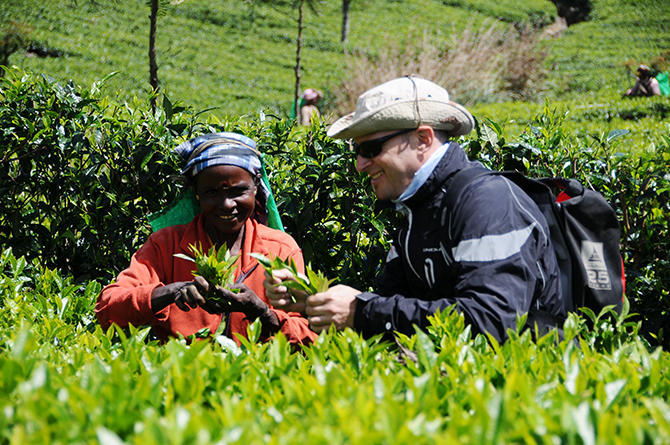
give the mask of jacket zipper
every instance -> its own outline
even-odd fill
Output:
[[[408,222],[407,234],[405,239],[405,243],[403,247],[405,251],[405,256],[409,265],[411,269],[420,281],[423,281],[422,277],[418,274],[412,263],[411,258],[409,252],[409,240],[412,227],[413,214],[410,208],[404,204],[400,203],[401,206],[407,214]]]

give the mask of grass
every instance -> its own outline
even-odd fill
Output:
[[[212,114],[220,115],[255,113],[261,109],[282,115],[288,115],[294,86],[293,72],[296,30],[295,13],[285,6],[249,2],[204,0],[187,2],[164,8],[158,23],[157,45],[160,85],[173,101],[180,101],[199,110],[216,107]],[[144,0],[121,0],[114,2],[64,2],[53,0],[5,0],[0,15],[0,27],[13,21],[30,24],[30,38],[44,47],[64,52],[64,57],[36,58],[25,52],[12,54],[10,63],[64,80],[72,78],[79,84],[88,85],[111,72],[119,72],[106,83],[104,91],[118,101],[128,101],[135,97],[145,98],[148,87],[148,8]],[[416,0],[412,1],[369,0],[352,3],[350,36],[347,45],[339,43],[341,14],[339,2],[317,2],[317,14],[307,9],[304,39],[302,86],[319,88],[326,93],[322,107],[327,113],[333,107],[333,92],[348,76],[345,53],[384,54],[393,36],[422,35],[423,31],[442,32],[447,40],[457,33],[495,18],[508,23],[554,17],[556,8],[547,0],[534,0],[525,2],[481,0]],[[599,104],[614,98],[632,83],[623,64],[627,61],[648,62],[670,46],[670,3],[651,0],[635,3],[611,0],[595,0],[592,21],[571,26],[561,37],[547,41],[549,69],[548,90],[540,98],[578,100],[586,104]],[[493,116],[499,122],[505,116]]]

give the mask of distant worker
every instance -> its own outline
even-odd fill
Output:
[[[311,120],[313,116],[320,116],[320,113],[317,104],[323,95],[320,91],[310,88],[308,88],[303,92],[300,110],[300,119],[299,124],[307,126],[311,124]]]
[[[642,96],[647,97],[653,96],[661,94],[659,83],[656,78],[651,75],[650,68],[646,65],[640,65],[637,70],[637,80],[635,84],[622,95],[626,97]]]

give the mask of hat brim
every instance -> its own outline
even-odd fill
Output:
[[[327,132],[328,136],[341,139],[356,138],[377,132],[398,129],[413,128],[423,125],[428,125],[437,130],[443,130],[452,136],[460,136],[469,133],[474,127],[474,118],[464,107],[454,102],[435,101],[429,100],[420,100],[420,115],[416,113],[416,102],[412,100],[395,102],[381,109],[356,117],[354,113],[347,114],[331,125]]]

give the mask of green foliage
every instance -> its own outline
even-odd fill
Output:
[[[127,265],[131,254],[145,241],[150,231],[146,216],[164,207],[181,192],[175,177],[179,169],[169,150],[186,138],[212,131],[238,131],[256,140],[265,156],[269,177],[284,225],[302,248],[306,262],[325,275],[362,290],[370,289],[382,266],[396,215],[378,207],[368,181],[355,170],[355,159],[346,143],[328,138],[322,122],[306,128],[262,114],[255,119],[240,118],[209,122],[165,98],[162,109],[153,115],[140,105],[136,108],[112,104],[71,84],[63,86],[43,78],[14,71],[0,83],[0,142],[4,150],[0,158],[0,244],[31,260],[73,276],[78,282],[92,278],[106,282]],[[623,233],[622,245],[628,281],[627,295],[633,311],[643,319],[642,333],[653,342],[667,345],[670,338],[662,328],[670,323],[670,265],[664,253],[669,251],[670,179],[667,175],[670,141],[651,127],[647,144],[633,154],[623,142],[635,131],[579,132],[571,128],[571,114],[544,106],[512,139],[497,122],[480,118],[475,135],[462,141],[470,155],[495,168],[520,170],[536,176],[571,176],[603,193],[617,210]]]
[[[355,159],[347,143],[326,137],[326,126],[321,121],[308,128],[293,128],[291,124],[277,121],[272,127],[273,136],[263,134],[258,136],[264,142],[275,144],[268,147],[266,152],[272,155],[271,181],[283,222],[287,232],[295,238],[302,250],[307,263],[313,264],[316,269],[360,289],[368,288],[379,271],[389,245],[389,233],[384,223],[393,217],[388,209],[383,210],[376,207],[375,198],[368,181],[355,170]]]
[[[536,116],[543,114],[545,108],[550,104],[550,108],[563,115],[561,125],[564,132],[577,136],[590,137],[591,134],[608,133],[615,130],[628,130],[627,134],[619,138],[618,149],[629,154],[653,150],[659,135],[669,132],[670,114],[668,110],[668,99],[660,97],[622,99],[619,92],[614,91],[592,100],[585,97],[575,100],[557,100],[540,103],[521,102],[517,103],[503,103],[474,106],[471,110],[478,120],[483,121],[490,119],[502,126],[503,133],[507,139],[515,138],[533,124]]]
[[[0,144],[3,148],[0,157],[0,245],[13,247],[16,254],[40,259],[43,264],[80,277],[97,278],[109,277],[127,264],[130,255],[148,233],[146,215],[161,209],[177,192],[177,184],[169,178],[179,171],[167,150],[176,145],[175,138],[189,135],[199,127],[182,108],[166,103],[166,108],[155,114],[101,101],[96,96],[97,84],[89,91],[84,91],[70,83],[61,85],[43,76],[29,76],[13,70],[0,82]]]
[[[72,274],[79,279],[96,278],[109,281],[115,273],[127,266],[131,254],[143,243],[150,232],[147,216],[163,208],[179,194],[178,165],[169,151],[184,139],[210,131],[237,131],[254,138],[265,153],[271,181],[284,225],[302,248],[307,261],[355,285],[368,286],[378,271],[387,246],[385,229],[380,216],[375,212],[371,190],[353,167],[353,157],[343,144],[327,139],[323,125],[309,130],[295,128],[292,123],[263,117],[256,121],[237,119],[208,124],[198,120],[198,115],[170,102],[166,97],[162,109],[154,115],[140,106],[136,109],[107,103],[90,92],[82,91],[72,84],[64,86],[42,77],[12,72],[0,85],[0,117],[4,130],[0,135],[3,152],[0,161],[0,224],[0,245],[13,247],[16,254],[39,259],[47,266]]]
[[[528,331],[510,332],[510,340],[502,345],[480,335],[473,338],[460,315],[449,311],[434,315],[428,332],[399,338],[396,346],[376,339],[365,340],[351,331],[321,333],[315,344],[296,353],[282,335],[262,345],[253,341],[257,323],[250,327],[250,338],[237,345],[222,341],[173,339],[163,345],[150,340],[147,329],[107,329],[84,322],[91,316],[95,292],[79,288],[71,296],[86,301],[69,320],[59,318],[56,282],[69,280],[5,251],[0,257],[0,442],[10,444],[35,443],[140,443],[145,444],[288,443],[368,444],[373,443],[663,443],[669,435],[670,352],[650,349],[634,335],[635,327],[623,328],[617,341],[599,342],[597,336],[616,328],[605,319],[595,331],[585,331],[578,316],[565,326],[566,340],[558,340],[553,333],[534,341]]]
[[[202,276],[211,286],[218,287],[228,287],[234,284],[235,264],[240,255],[232,255],[225,245],[221,246],[218,250],[213,245],[207,253],[202,250],[202,246],[198,246],[191,244],[189,247],[192,253],[193,258],[183,254],[174,254],[175,257],[196,263],[196,270],[193,272],[194,276]],[[207,299],[211,299],[214,295],[210,295]]]
[[[286,269],[291,271],[295,280],[293,281],[285,281],[284,283],[288,288],[302,291],[307,293],[307,295],[313,295],[317,293],[324,292],[329,288],[334,279],[328,279],[324,274],[319,271],[314,271],[310,266],[306,266],[304,275],[299,272],[295,263],[292,259],[288,264],[277,256],[271,261],[265,256],[258,254],[252,253],[251,256],[257,259],[267,272],[271,274],[273,270],[279,270]]]

